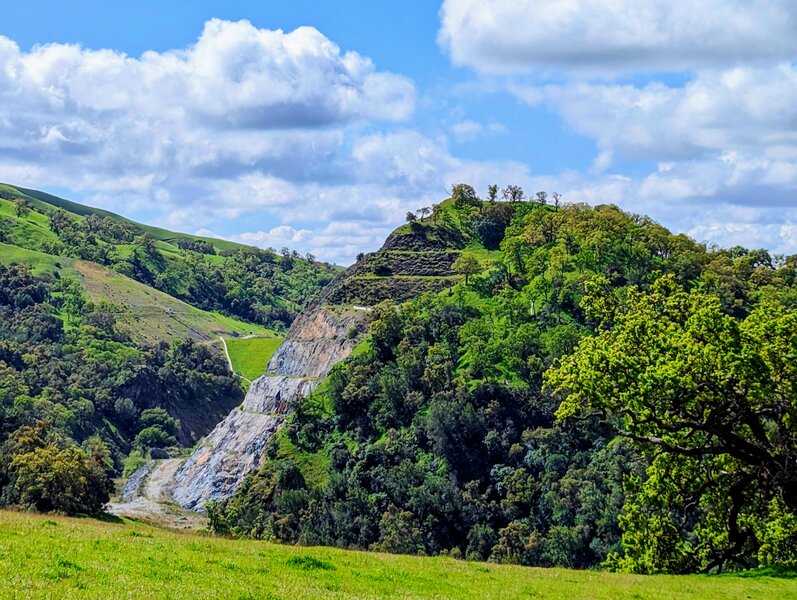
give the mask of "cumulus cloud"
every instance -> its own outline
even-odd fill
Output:
[[[789,0],[608,0],[445,0],[441,9],[441,25],[438,40],[456,64],[472,67],[483,73],[500,74],[571,69],[580,71],[619,72],[692,69],[710,66],[725,66],[753,60],[769,60],[792,56],[797,50],[797,5]]]
[[[705,241],[766,247],[783,252],[797,252],[797,237],[791,224],[797,216],[797,70],[797,4],[788,0],[708,0],[698,3],[681,0],[492,0],[444,0],[438,41],[456,64],[474,68],[487,88],[501,87],[531,107],[542,106],[560,116],[567,128],[595,141],[598,150],[589,172],[556,174],[536,181],[548,181],[572,201],[615,202],[629,210],[649,214],[668,226]]]
[[[35,187],[66,188],[95,204],[126,212],[144,209],[160,223],[178,228],[213,228],[215,220],[249,217],[267,227],[268,236],[301,245],[308,237],[285,237],[288,218],[323,224],[329,213],[346,209],[365,185],[380,186],[386,179],[373,170],[395,162],[389,183],[399,185],[404,177],[424,177],[410,172],[412,164],[396,158],[366,150],[369,140],[360,133],[369,125],[405,121],[414,113],[416,94],[413,82],[403,76],[378,70],[371,60],[355,52],[345,52],[316,29],[304,26],[290,32],[260,29],[246,21],[232,22],[215,19],[208,21],[195,43],[185,48],[132,57],[113,50],[92,50],[69,44],[47,44],[23,52],[15,42],[0,35],[0,180]],[[402,151],[398,141],[390,147]]]
[[[576,130],[597,140],[600,146],[634,159],[676,160],[709,152],[722,152],[730,150],[754,149],[773,160],[788,160],[797,157],[797,69],[789,63],[764,68],[740,67],[724,70],[701,71],[683,86],[676,87],[654,82],[641,86],[606,83],[581,83],[535,88],[536,92],[553,105]]]

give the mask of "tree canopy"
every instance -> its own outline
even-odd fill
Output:
[[[637,503],[625,516],[625,555],[618,563],[638,572],[712,570],[729,562],[749,566],[760,550],[771,552],[770,528],[787,512],[797,512],[797,475],[792,466],[797,458],[797,367],[797,311],[774,302],[758,306],[742,321],[723,312],[719,298],[699,290],[685,291],[670,276],[657,281],[647,293],[631,289],[627,299],[599,318],[614,325],[581,341],[575,352],[546,374],[547,382],[565,395],[557,413],[558,418],[596,416],[609,420],[619,434],[639,442],[653,459],[645,482],[636,482],[632,496]],[[781,553],[779,559],[792,564],[797,558],[793,551]],[[797,527],[785,536],[797,541]],[[587,297],[586,304],[599,302],[599,298]]]

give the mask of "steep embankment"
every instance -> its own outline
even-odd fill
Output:
[[[404,226],[394,232],[379,251],[363,257],[327,287],[316,302],[306,308],[292,326],[285,340],[270,360],[264,376],[254,381],[242,405],[231,412],[210,434],[177,474],[173,497],[182,507],[200,511],[208,501],[224,499],[233,494],[246,476],[261,464],[267,443],[284,420],[292,405],[309,394],[338,362],[346,358],[357,345],[366,329],[368,307],[385,300],[402,301],[428,291],[439,291],[454,284],[459,278],[452,270],[452,265],[466,246],[466,239],[456,227],[428,222]]]
[[[208,501],[226,498],[233,493],[245,476],[259,465],[267,442],[284,420],[291,405],[314,389],[335,363],[349,355],[357,344],[365,313],[353,309],[345,310],[315,305],[299,317],[290,330],[286,339],[271,359],[266,370],[267,374],[253,382],[242,405],[231,412],[209,435],[177,474],[173,497],[183,507],[200,511]]]

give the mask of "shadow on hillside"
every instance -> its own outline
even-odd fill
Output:
[[[83,518],[96,520],[108,523],[123,524],[124,520],[118,516],[109,513],[103,512],[104,513],[85,514],[75,515],[79,518]]]

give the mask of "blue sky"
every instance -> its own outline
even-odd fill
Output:
[[[767,247],[778,252],[797,253],[797,69],[797,9],[787,0],[632,1],[458,0],[381,3],[359,1],[77,2],[32,1],[4,6],[0,35],[0,180],[60,193],[152,223],[275,247],[288,246],[345,264],[359,251],[374,250],[406,211],[441,200],[448,185],[464,179],[482,192],[488,183],[520,183],[528,193],[561,191],[567,200],[618,204],[631,211],[650,214],[672,229],[709,242]]]

